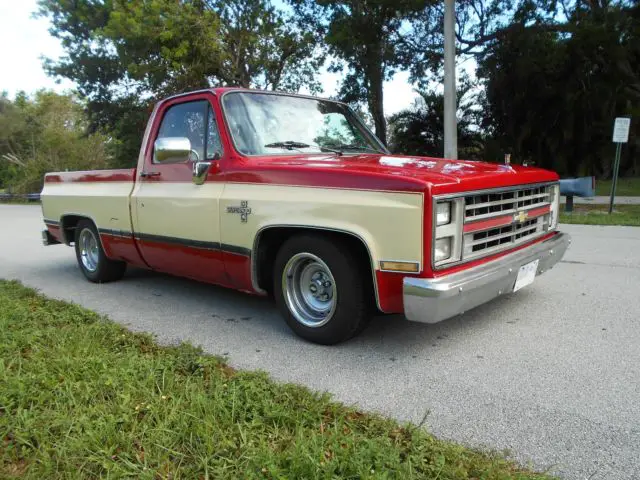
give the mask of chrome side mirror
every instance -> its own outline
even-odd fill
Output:
[[[183,162],[189,159],[192,150],[190,140],[185,137],[164,137],[156,140],[154,144],[153,163],[174,163]]]

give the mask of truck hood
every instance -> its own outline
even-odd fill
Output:
[[[336,155],[305,155],[264,159],[259,162],[263,167],[267,162],[270,166],[296,169],[327,170],[340,171],[344,173],[400,178],[419,183],[432,190],[433,194],[453,193],[463,191],[503,187],[522,184],[555,181],[559,178],[556,173],[538,168],[475,161],[451,160],[428,157],[368,154],[334,156]]]

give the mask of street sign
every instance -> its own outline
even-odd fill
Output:
[[[623,117],[619,117],[615,119],[612,142],[617,143],[627,143],[628,141],[630,125],[630,118]]]
[[[628,142],[630,123],[630,118],[624,117],[618,117],[615,119],[612,140],[616,145],[616,151],[613,170],[612,181],[612,185],[609,208],[609,214],[613,213],[613,208],[619,170],[621,151],[621,145]]]

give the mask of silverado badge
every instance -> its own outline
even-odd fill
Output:
[[[247,223],[248,215],[252,213],[250,207],[248,207],[248,201],[241,201],[239,206],[228,206],[225,212],[229,213],[240,214],[240,218],[242,223]]]

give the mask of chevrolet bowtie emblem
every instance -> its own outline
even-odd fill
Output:
[[[517,213],[514,215],[514,221],[517,222],[521,223],[525,222],[528,218],[528,214],[526,211],[522,211]]]

